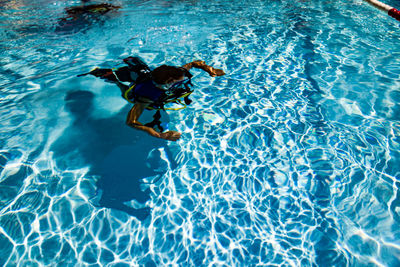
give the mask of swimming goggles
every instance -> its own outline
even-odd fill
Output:
[[[176,82],[172,84],[167,84],[161,85],[163,90],[166,91],[166,94],[169,95],[173,94],[176,91],[180,89],[186,90],[190,90],[189,85],[191,85],[191,79],[187,77],[186,76],[183,80]]]
[[[190,78],[186,77],[183,80],[173,83],[169,89],[170,90],[174,90],[180,88],[185,88],[185,85],[187,85],[191,84],[191,82]]]

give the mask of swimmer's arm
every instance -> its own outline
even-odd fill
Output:
[[[127,125],[139,130],[145,131],[146,132],[153,137],[174,141],[178,140],[181,136],[182,135],[178,132],[172,131],[164,132],[166,133],[161,133],[156,131],[152,128],[144,125],[139,122],[138,120],[140,116],[148,105],[149,104],[143,103],[141,103],[137,102],[137,104],[136,102],[130,111],[129,111],[126,122]]]
[[[131,110],[129,111],[126,122],[127,125],[136,129],[144,131],[154,137],[160,138],[160,133],[156,131],[152,128],[147,126],[142,125],[138,120],[141,115],[146,107],[148,106],[148,104],[142,103],[135,103]]]
[[[191,62],[184,65],[183,68],[189,70],[192,68],[196,68],[201,69],[207,72],[212,77],[225,75],[225,73],[223,70],[219,69],[217,69],[206,64],[205,65],[205,61],[197,60],[192,62]]]

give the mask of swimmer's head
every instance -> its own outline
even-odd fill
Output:
[[[166,84],[171,84],[183,80],[185,77],[186,72],[185,69],[172,66],[163,65],[161,66],[156,68],[152,71],[151,75],[154,82],[161,85]]]

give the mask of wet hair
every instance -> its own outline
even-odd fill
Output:
[[[174,67],[175,66],[162,65],[162,66],[155,68],[151,73],[153,81],[157,83],[158,84],[164,84],[171,78],[176,80],[180,78],[185,75],[186,71],[182,68]]]

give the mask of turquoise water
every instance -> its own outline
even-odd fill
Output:
[[[360,1],[126,1],[112,2],[123,7],[102,17],[88,17],[67,26],[60,24],[60,18],[66,17],[64,8],[80,4],[80,1],[0,1],[0,22],[1,153],[0,200],[0,265],[9,266],[331,266],[400,266],[400,69],[399,22]],[[176,143],[157,139],[125,126],[125,117],[131,106],[121,98],[117,86],[92,77],[75,77],[97,66],[108,67],[121,66],[122,59],[131,55],[141,56],[152,68],[162,64],[179,65],[198,59],[225,70],[227,75],[213,79],[201,71],[193,70],[195,90],[190,107],[181,111],[163,113],[163,121],[170,129],[182,132],[182,138]],[[151,119],[152,113],[147,111],[142,120]],[[397,1],[385,2],[395,6]]]

